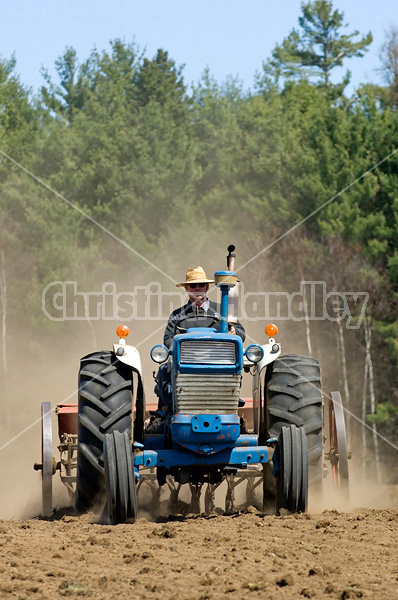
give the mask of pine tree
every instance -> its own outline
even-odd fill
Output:
[[[353,40],[360,34],[356,30],[349,34],[345,34],[344,13],[338,10],[333,10],[332,0],[316,0],[312,2],[302,3],[302,14],[299,18],[299,29],[293,29],[280,45],[276,46],[272,53],[272,58],[264,67],[266,73],[287,78],[315,78],[319,86],[328,89],[336,97],[340,96],[343,92],[350,79],[350,73],[347,72],[342,82],[334,85],[331,80],[331,72],[337,67],[342,67],[344,59],[356,56],[362,56],[372,41],[372,36],[370,32],[357,41]]]

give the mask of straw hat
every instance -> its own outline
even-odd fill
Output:
[[[192,283],[214,283],[214,280],[208,279],[204,270],[201,266],[194,268],[188,268],[186,275],[186,281],[177,284],[177,287],[180,287],[188,285]]]

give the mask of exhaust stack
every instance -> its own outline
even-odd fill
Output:
[[[239,282],[238,280],[235,286],[229,290],[228,309],[228,323],[234,324],[238,321],[239,305],[239,299],[240,289]],[[235,245],[229,245],[227,249],[228,250],[227,261],[227,270],[230,271],[235,272],[235,266],[236,254],[234,253],[235,249]]]

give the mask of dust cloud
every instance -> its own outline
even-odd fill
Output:
[[[77,376],[80,358],[90,352],[111,348],[117,340],[115,330],[120,322],[95,320],[88,324],[84,321],[51,323],[41,331],[39,327],[27,333],[23,326],[13,324],[7,330],[8,375],[1,395],[3,414],[0,430],[0,476],[3,482],[0,503],[0,519],[23,519],[39,514],[41,507],[41,474],[33,470],[33,463],[41,461],[41,440],[40,407],[42,401],[50,401],[53,407],[62,402],[77,403]],[[353,459],[351,468],[351,488],[349,502],[343,505],[326,479],[322,503],[310,502],[310,510],[315,512],[328,508],[351,510],[356,507],[397,506],[396,482],[383,478],[382,486],[373,479],[363,482],[360,465]],[[177,240],[170,248],[166,262],[172,278],[182,282],[187,267],[201,264],[209,276],[226,266],[226,247],[232,240],[226,240],[224,245],[197,247],[187,244],[182,249]],[[149,359],[149,350],[157,343],[161,343],[168,314],[164,314],[164,320],[127,322],[130,329],[128,343],[139,346],[143,367],[147,403],[156,403],[152,373],[158,367]],[[335,324],[327,322],[310,323],[314,356],[320,359],[325,390],[341,389],[341,376],[335,356],[337,352]],[[244,281],[245,289],[254,292],[299,287],[299,280],[285,282],[282,275],[276,274],[272,262],[265,256],[261,256],[256,263],[239,273],[239,278]],[[125,258],[125,276],[118,275],[114,279],[117,289],[127,292],[138,286],[159,281],[163,291],[176,292],[175,284],[149,267],[135,275]],[[283,353],[308,354],[304,322],[280,321],[277,341],[282,344]],[[264,328],[268,321],[264,319],[244,324],[248,335],[246,343],[266,343]],[[54,479],[54,498],[57,505],[68,504],[68,496],[56,473]],[[254,253],[244,242],[234,239],[237,249],[237,268]],[[56,416],[53,411],[53,455],[58,458],[57,444],[58,440]],[[241,397],[251,397],[251,376],[245,375]],[[357,375],[351,381],[353,399],[358,398],[361,378]],[[246,492],[237,489],[236,504],[244,505]],[[72,271],[70,278],[75,278],[81,290],[88,291],[83,280]],[[222,509],[224,492],[220,490],[218,504]],[[167,502],[162,490],[162,511]],[[217,291],[213,290],[210,297],[216,301]],[[104,282],[99,280],[96,292]],[[105,273],[104,280],[109,280],[109,273]],[[349,331],[348,337],[355,335]],[[173,308],[180,306],[180,301]]]

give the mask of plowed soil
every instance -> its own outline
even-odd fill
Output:
[[[80,516],[59,512],[50,520],[37,518],[21,521],[0,521],[0,599],[49,599],[86,597],[96,599],[133,599],[150,598],[214,600],[221,598],[259,598],[276,599],[321,598],[376,598],[380,600],[398,600],[398,510],[394,508],[357,509],[347,513],[333,509],[309,514],[273,516],[263,514],[252,506],[245,511],[230,515],[192,515],[161,518],[154,522],[140,517],[135,523],[112,526],[99,524],[93,514]]]

